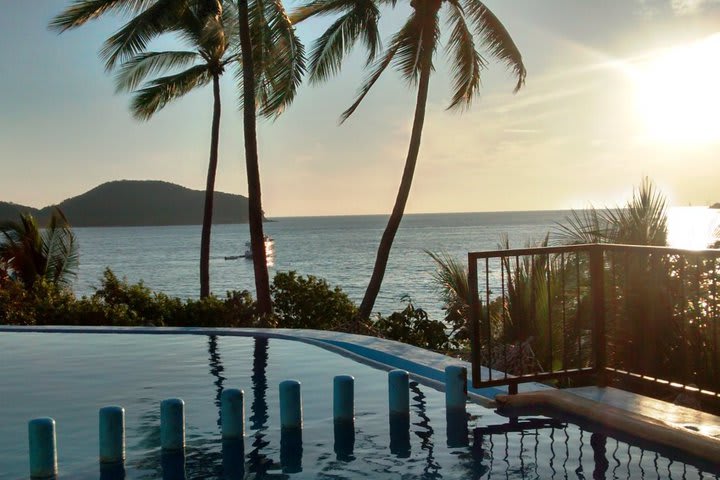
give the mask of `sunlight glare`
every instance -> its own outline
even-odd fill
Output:
[[[720,61],[720,34],[715,34],[698,42],[674,48],[655,57],[644,65],[636,75],[636,106],[645,126],[647,135],[652,142],[686,145],[699,145],[720,142],[720,88]]]
[[[699,250],[707,248],[713,243],[719,240],[718,235],[720,227],[720,210],[703,207],[673,207],[668,210],[668,233],[667,244],[672,247],[695,250]]]

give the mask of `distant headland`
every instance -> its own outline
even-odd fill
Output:
[[[78,196],[67,199],[57,205],[65,214],[72,225],[77,227],[92,226],[102,227],[109,226],[143,226],[198,225],[202,223],[205,192],[186,188],[169,182],[148,180],[144,181],[121,180],[104,183]],[[243,196],[219,192],[215,192],[214,201],[213,224],[248,223],[248,199]],[[41,209],[0,201],[0,221],[17,220],[19,212],[29,212],[43,224],[49,216],[53,206],[48,206]]]
[[[710,206],[710,208],[716,209],[720,209],[720,202],[717,202]]]

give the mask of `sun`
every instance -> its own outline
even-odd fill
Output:
[[[654,57],[639,68],[634,76],[636,81],[636,107],[644,125],[647,139],[654,142],[687,145],[702,145],[720,142],[720,34],[715,34],[698,42],[674,48]]]

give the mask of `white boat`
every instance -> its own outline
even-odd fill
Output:
[[[243,255],[232,255],[223,257],[226,260],[233,260],[241,258],[252,259],[251,241],[247,241],[245,244],[246,248]],[[270,235],[264,235],[266,255],[271,256],[274,252],[274,240]]]
[[[264,235],[266,256],[272,256],[274,253],[274,239],[268,235]],[[251,241],[247,241],[245,245],[247,246],[245,251],[244,258],[249,259],[253,258],[251,246]]]

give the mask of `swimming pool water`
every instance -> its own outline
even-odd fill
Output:
[[[700,469],[567,423],[541,417],[520,419],[514,422],[478,405],[468,404],[469,429],[448,431],[442,393],[411,381],[411,414],[409,432],[391,430],[388,420],[386,373],[321,348],[296,341],[227,336],[27,333],[0,333],[0,480],[28,478],[27,421],[35,417],[52,416],[57,422],[58,459],[61,479],[98,479],[97,412],[102,405],[119,404],[126,409],[127,445],[126,479],[164,478],[159,445],[159,404],[164,398],[177,397],[185,399],[187,447],[184,462],[185,478],[224,478],[222,445],[219,439],[219,399],[222,388],[240,388],[245,391],[246,429],[243,464],[246,478],[367,478],[380,479],[541,478],[718,478]],[[300,448],[289,448],[279,429],[278,382],[292,377],[302,382],[304,425]],[[332,378],[339,373],[355,376],[356,416],[354,436],[344,437],[336,444],[332,418]]]

